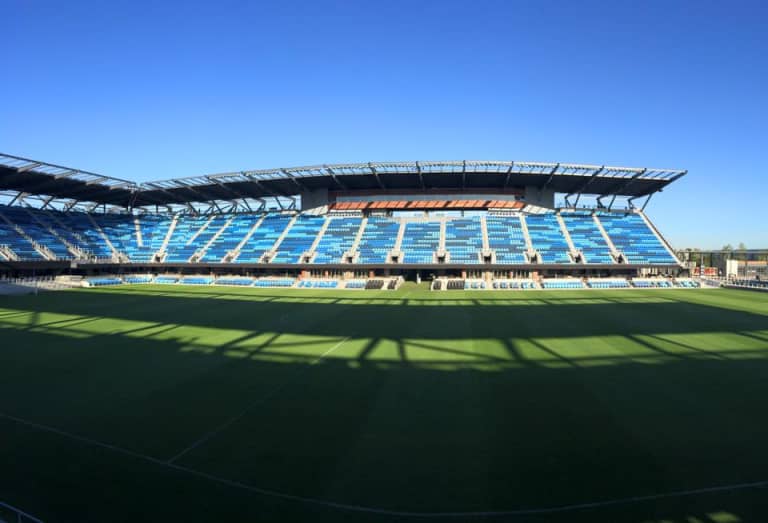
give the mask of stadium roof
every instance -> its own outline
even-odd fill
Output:
[[[224,173],[138,183],[0,153],[0,191],[15,191],[18,198],[27,195],[47,196],[48,202],[54,199],[124,207],[165,206],[222,201],[257,200],[270,197],[291,198],[304,192],[319,189],[338,191],[393,189],[413,190],[446,189],[495,189],[532,186],[568,195],[581,195],[642,197],[655,193],[687,173],[683,170],[619,167],[558,163],[500,161],[446,161],[384,162],[324,165]]]
[[[131,196],[139,187],[133,182],[101,175],[94,173],[0,153],[0,191],[14,191],[22,195],[43,195],[54,198],[104,203],[119,205],[129,201]]]

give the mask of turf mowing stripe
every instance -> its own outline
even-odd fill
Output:
[[[336,502],[314,498],[310,498],[267,489],[224,478],[186,467],[100,441],[6,414],[0,412],[0,419],[4,419],[45,432],[51,433],[75,441],[125,455],[211,481],[223,485],[270,497],[353,512],[366,513],[396,517],[406,517],[427,519],[442,518],[500,517],[553,514],[665,499],[695,496],[695,495],[763,488],[768,487],[768,480],[745,483],[715,486],[620,498],[549,507],[503,510],[452,512],[420,512],[395,510]]]
[[[242,418],[255,407],[263,403],[284,389],[289,383],[284,383],[279,385],[248,405],[240,412],[206,434],[179,452],[167,461],[168,464],[172,464],[182,457],[205,443],[217,435]],[[351,337],[347,336],[313,360],[305,367],[296,372],[295,376],[298,376],[305,372],[309,366],[315,365],[332,352],[343,345]]]

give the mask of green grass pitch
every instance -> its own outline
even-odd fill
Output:
[[[768,294],[723,290],[664,290],[433,292],[410,283],[398,291],[316,291],[177,286],[132,286],[60,292],[21,297],[0,297],[0,498],[50,522],[157,521],[211,522],[294,521],[340,521],[711,522],[768,521],[768,403]]]

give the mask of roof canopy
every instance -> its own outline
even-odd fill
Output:
[[[139,187],[133,182],[101,175],[82,170],[65,167],[0,153],[0,191],[13,191],[22,195],[43,195],[54,198],[69,200],[84,201],[126,206],[130,203],[131,196]]]
[[[340,164],[225,173],[147,182],[142,184],[0,153],[0,191],[47,196],[49,201],[54,199],[124,207],[164,206],[222,201],[257,200],[269,197],[291,198],[304,192],[319,189],[342,191],[393,189],[498,189],[531,186],[569,195],[587,194],[601,196],[617,196],[638,197],[653,194],[687,173],[681,170],[617,167],[557,163],[490,161],[387,162],[354,164]]]

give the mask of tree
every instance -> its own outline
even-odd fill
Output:
[[[723,246],[721,250],[725,252],[729,252],[733,250],[733,248],[731,244],[727,244]]]
[[[746,245],[742,242],[740,242],[738,246],[738,250],[740,251],[744,251],[748,249],[747,248]]]

